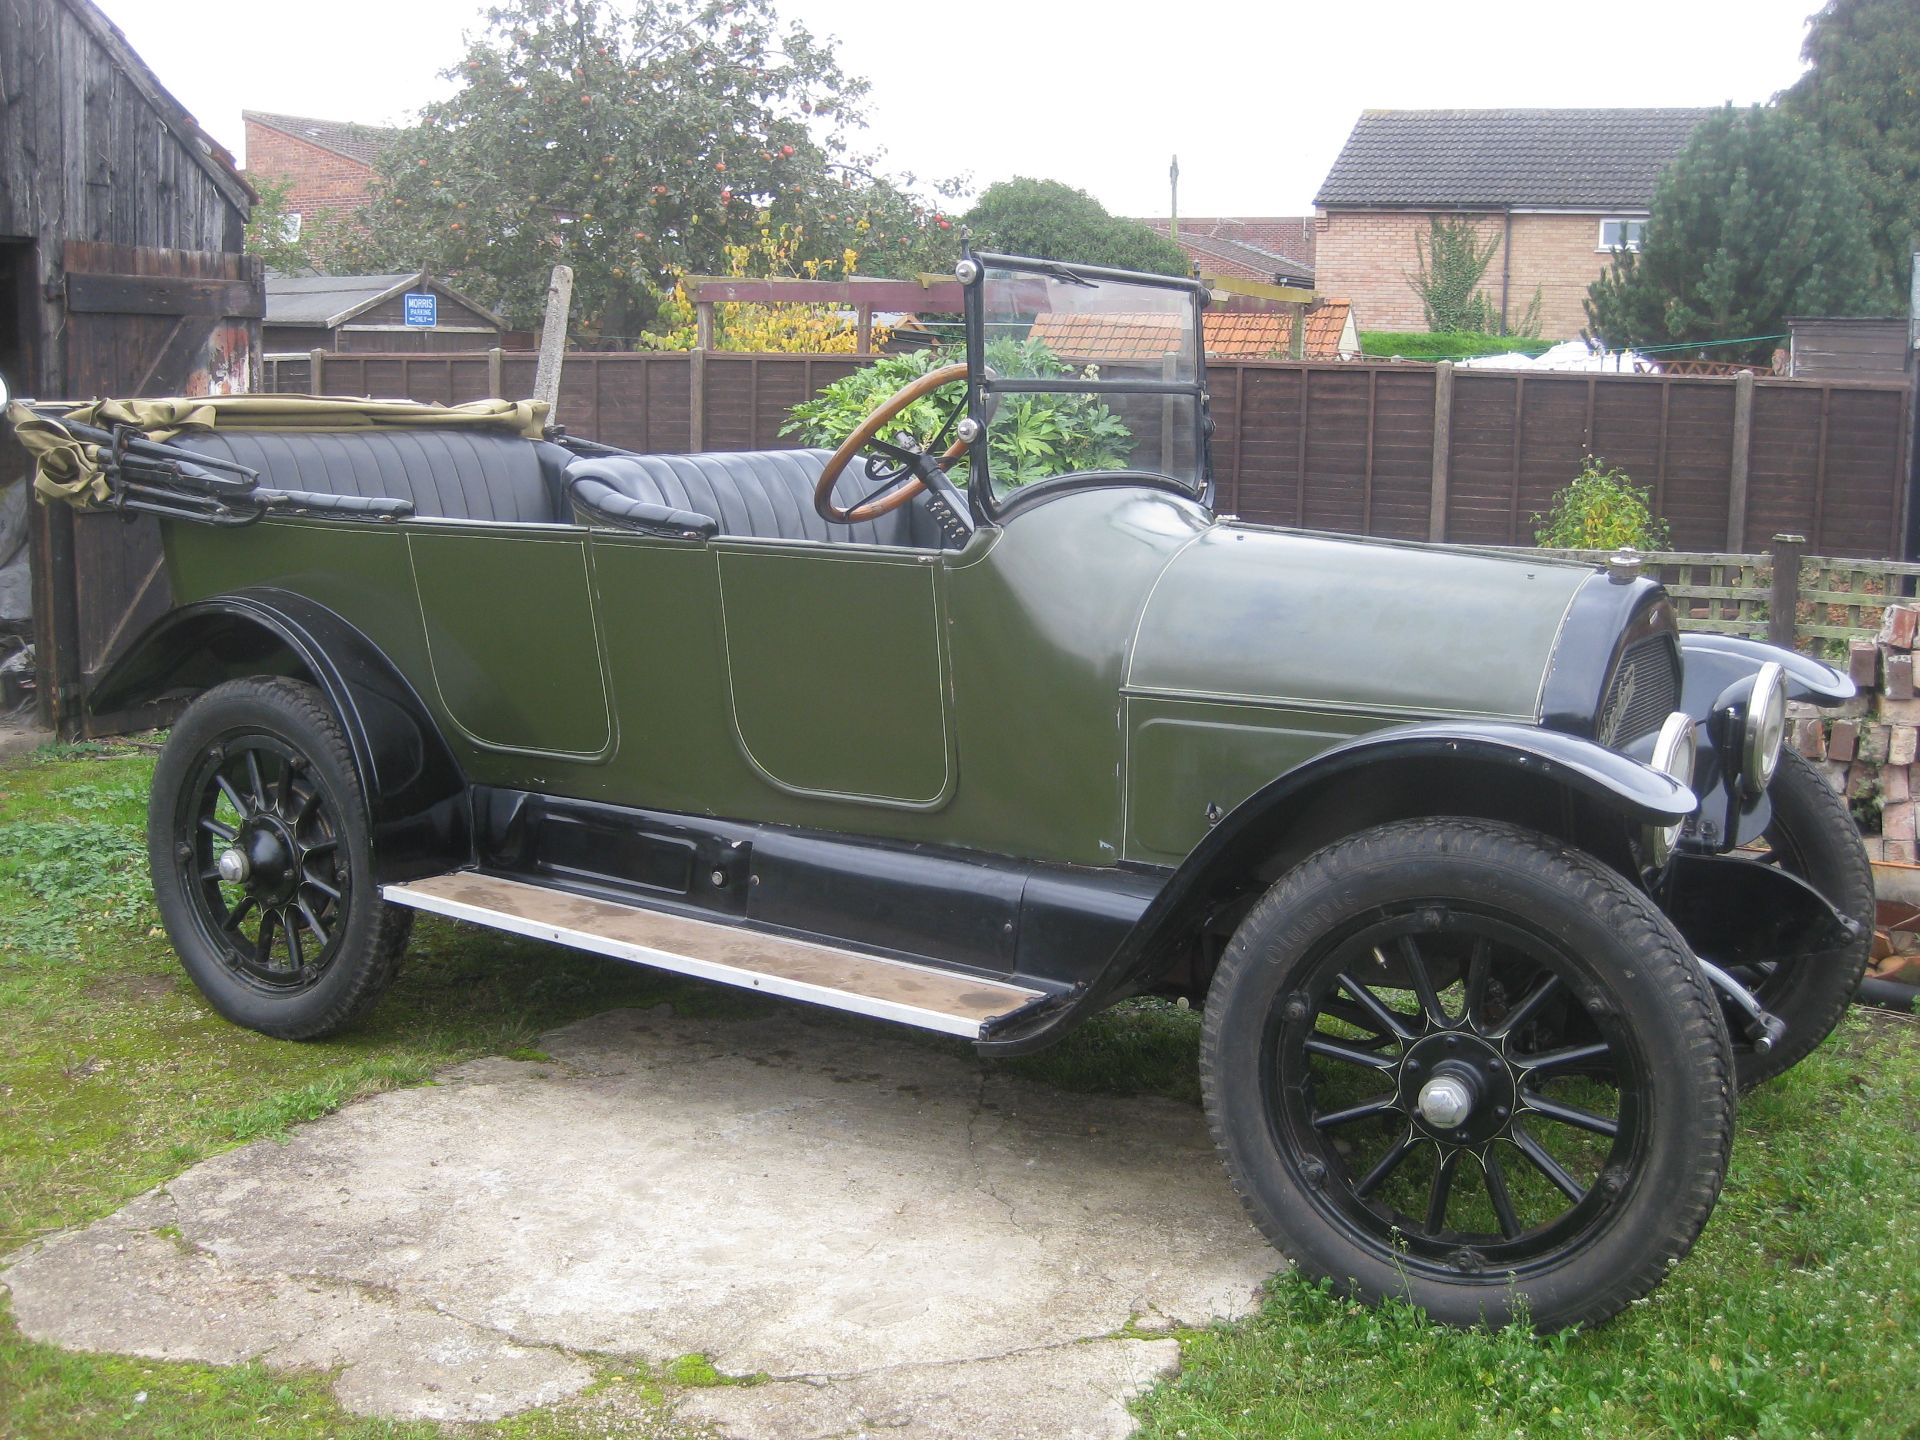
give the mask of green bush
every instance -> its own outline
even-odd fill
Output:
[[[1132,433],[1118,417],[1091,395],[1035,393],[1004,396],[990,430],[989,464],[999,486],[1022,486],[1054,475],[1125,467],[1132,452]],[[882,402],[919,376],[964,358],[957,350],[943,348],[888,356],[827,386],[817,397],[794,406],[780,433],[796,435],[809,445],[836,447]],[[988,366],[1005,378],[1036,378],[1065,375],[1070,370],[1041,341],[1001,339],[987,345]],[[906,431],[923,445],[930,443],[961,398],[964,386],[958,381],[914,402],[894,420],[883,439]]]
[[[1537,354],[1550,347],[1551,342],[1539,338],[1471,331],[1434,332],[1401,332],[1365,331],[1360,334],[1363,353],[1370,357],[1431,361],[1471,358],[1476,356],[1514,352]]]
[[[1653,514],[1651,490],[1635,487],[1627,473],[1607,465],[1603,459],[1588,454],[1577,477],[1556,494],[1549,515],[1534,514],[1536,544],[1547,548],[1596,550],[1629,547],[1643,551],[1661,550],[1668,544],[1670,531],[1666,521]]]

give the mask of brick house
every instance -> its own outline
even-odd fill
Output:
[[[1364,111],[1317,195],[1316,288],[1350,298],[1371,329],[1425,331],[1424,310],[1406,277],[1418,268],[1415,237],[1427,235],[1432,217],[1471,220],[1486,238],[1498,241],[1480,287],[1510,324],[1519,323],[1538,290],[1542,334],[1551,339],[1573,338],[1584,326],[1587,287],[1608,267],[1614,246],[1636,247],[1658,178],[1710,109],[1633,109]]]
[[[1203,274],[1313,289],[1315,278],[1315,217],[1181,217],[1176,243]],[[1171,221],[1166,217],[1145,217],[1137,221],[1163,235],[1171,234]]]
[[[286,203],[288,214],[297,221],[322,215],[347,221],[369,201],[373,164],[396,131],[367,125],[244,110],[246,172],[255,181],[290,182]]]

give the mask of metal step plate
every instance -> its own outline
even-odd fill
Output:
[[[382,888],[387,901],[501,930],[701,978],[975,1039],[986,1020],[1021,1008],[1042,991],[722,924],[649,910],[463,870]]]

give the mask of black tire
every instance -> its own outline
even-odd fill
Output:
[[[1844,800],[1803,755],[1785,749],[1767,794],[1774,813],[1765,833],[1767,863],[1775,863],[1812,885],[1837,909],[1863,927],[1858,942],[1842,956],[1825,955],[1817,960],[1780,962],[1769,974],[1735,972],[1754,992],[1764,1007],[1787,1025],[1785,1037],[1768,1052],[1755,1052],[1729,1008],[1728,1022],[1734,1036],[1739,1086],[1744,1090],[1782,1073],[1801,1061],[1831,1033],[1858,990],[1870,959],[1875,923],[1875,895],[1872,871],[1856,824]]]
[[[1285,875],[1247,915],[1226,950],[1206,1003],[1200,1063],[1209,1124],[1237,1192],[1258,1226],[1301,1270],[1369,1303],[1404,1296],[1444,1324],[1501,1326],[1521,1315],[1543,1332],[1602,1320],[1654,1289],[1694,1242],[1716,1202],[1730,1151],[1735,1106],[1730,1042],[1717,1000],[1682,939],[1645,895],[1593,858],[1514,825],[1447,819],[1388,824],[1328,846]],[[1466,1118],[1439,1126],[1425,1107],[1442,1078],[1474,1095]]]
[[[373,1005],[396,974],[410,932],[412,911],[382,902],[373,879],[368,808],[348,745],[332,713],[312,685],[283,678],[250,678],[221,684],[196,700],[175,725],[156,765],[148,819],[149,862],[159,913],[185,969],[216,1011],[238,1024],[277,1038],[308,1039],[330,1035],[353,1023]],[[247,856],[241,881],[222,879],[218,861],[226,851]]]

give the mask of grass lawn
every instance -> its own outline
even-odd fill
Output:
[[[1727,1191],[1701,1244],[1658,1294],[1597,1333],[1555,1337],[1440,1331],[1406,1310],[1361,1311],[1292,1278],[1277,1281],[1262,1312],[1244,1323],[1183,1335],[1185,1373],[1142,1401],[1143,1434],[1162,1440],[1231,1436],[1465,1435],[1916,1436],[1920,1424],[1920,1023],[1893,1016],[1857,1016],[1813,1060],[1746,1102]],[[527,1053],[540,1031],[610,1008],[670,1002],[685,1013],[748,1013],[770,1002],[422,918],[399,983],[366,1025],[334,1042],[300,1045],[270,1041],[219,1021],[179,974],[147,898],[141,833],[151,751],[122,746],[66,748],[0,768],[0,1185],[0,1254],[45,1231],[99,1217],[207,1155],[318,1116],[364,1093],[426,1081],[438,1067],[477,1055]],[[673,1392],[720,1378],[697,1356],[654,1367],[609,1355],[588,1395],[493,1426],[392,1425],[349,1417],[332,1402],[327,1377],[71,1354],[23,1340],[0,1299],[0,1437],[397,1436],[670,1436]],[[1018,1069],[1068,1088],[1159,1093],[1196,1104],[1197,1016],[1158,1005],[1121,1009]]]

